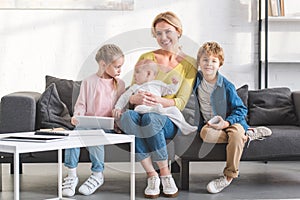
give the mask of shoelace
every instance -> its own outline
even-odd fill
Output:
[[[165,187],[167,188],[171,188],[171,178],[169,177],[165,177],[162,179],[164,179],[166,184]]]
[[[257,133],[257,132],[253,130],[252,129],[250,134],[247,130],[247,135],[249,139],[247,145],[247,149],[249,146],[251,141],[256,140],[263,140],[266,138],[262,136]]]
[[[221,188],[225,188],[223,187],[227,186],[227,181],[225,177],[222,177],[220,178],[215,181],[215,185],[218,190]]]
[[[83,184],[87,186],[87,188],[91,190],[98,186],[100,184],[98,180],[92,176],[88,177],[90,178]]]
[[[153,190],[155,189],[155,184],[157,177],[153,176],[152,178],[151,176],[148,186],[151,190]]]
[[[66,177],[65,179],[64,177],[64,184],[63,182],[62,187],[63,189],[72,188],[72,186],[74,183],[75,178],[70,177]]]

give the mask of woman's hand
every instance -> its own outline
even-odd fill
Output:
[[[161,97],[156,96],[149,92],[145,91],[138,91],[138,92],[130,97],[130,103],[134,105],[142,105],[153,106],[158,104],[159,103],[159,99],[161,99]]]

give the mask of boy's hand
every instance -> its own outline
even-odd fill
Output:
[[[112,115],[115,119],[119,119],[121,117],[122,113],[123,112],[119,109],[113,109],[112,111]]]
[[[218,130],[221,130],[228,127],[229,125],[229,123],[227,121],[223,120],[224,119],[220,116],[216,116],[214,117],[210,120],[209,120],[207,124],[211,127]]]

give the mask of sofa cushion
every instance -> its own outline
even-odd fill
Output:
[[[245,106],[248,107],[248,85],[246,84],[242,86],[236,90],[238,95],[242,100]]]
[[[246,146],[243,153],[242,160],[282,160],[286,160],[293,159],[297,156],[299,161],[300,151],[299,145],[300,143],[300,127],[292,125],[270,125],[268,126],[272,131],[272,135],[264,140],[259,140],[251,142],[248,148]]]
[[[46,89],[50,84],[55,83],[57,90],[59,96],[61,100],[67,107],[70,115],[72,116],[73,114],[73,109],[77,99],[79,93],[81,81],[76,81],[64,79],[57,78],[52,76],[46,75]]]
[[[259,90],[249,91],[248,97],[249,109],[248,116],[249,114],[249,125],[298,125],[298,120],[294,110],[295,110],[292,99],[291,92],[289,88],[271,88],[267,89],[263,89]]]
[[[61,127],[67,129],[72,129],[74,128],[72,124],[70,123],[71,117],[67,108],[65,104],[61,101],[57,91],[55,83],[51,83],[46,89],[41,96],[37,103],[37,120],[38,128],[56,128]]]

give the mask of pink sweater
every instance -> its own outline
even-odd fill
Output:
[[[123,80],[117,78],[117,87],[115,87],[114,79],[104,79],[97,76],[97,74],[93,74],[82,81],[78,98],[74,107],[74,116],[78,115],[93,116],[112,117],[112,110],[116,102],[119,97],[125,90],[125,84]]]

